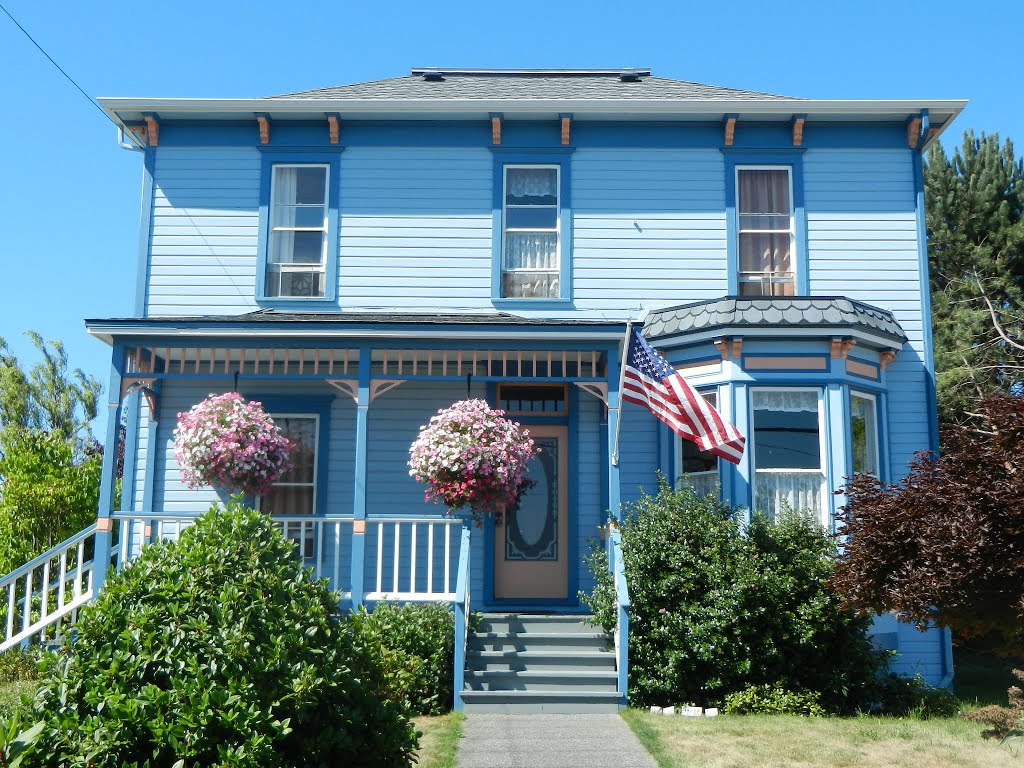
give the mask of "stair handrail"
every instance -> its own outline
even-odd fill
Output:
[[[614,639],[618,679],[617,686],[620,697],[620,705],[625,706],[628,702],[628,659],[629,625],[631,605],[622,554],[621,535],[619,529],[612,527],[609,538],[609,556],[614,582],[617,606],[617,618]]]
[[[465,520],[462,528],[454,608],[455,613],[453,667],[453,708],[457,711],[463,710],[462,692],[465,680],[465,668],[470,620],[470,586],[471,524]]]
[[[68,538],[14,570],[0,578],[0,589],[6,587],[10,582],[15,581],[45,562],[46,560],[51,559],[65,549],[78,544],[82,540],[95,533],[97,526],[95,522],[89,526]]]

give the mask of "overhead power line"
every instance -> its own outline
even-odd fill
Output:
[[[1,2],[0,8],[25,36],[68,81],[106,118],[114,122],[100,106],[54,59],[11,13],[7,9]]]

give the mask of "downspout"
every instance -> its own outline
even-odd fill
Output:
[[[118,143],[121,148],[126,150],[140,152],[145,151],[145,147],[138,144],[133,141],[125,142],[125,131],[123,126],[119,125],[118,128]]]

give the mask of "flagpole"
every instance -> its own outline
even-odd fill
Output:
[[[618,466],[619,454],[618,456],[619,441],[622,419],[622,402],[621,395],[624,383],[625,370],[627,359],[628,350],[630,345],[633,320],[631,318],[627,320],[626,333],[620,363],[618,388],[617,392],[619,400],[618,415],[616,421],[616,425],[611,462],[613,466]]]

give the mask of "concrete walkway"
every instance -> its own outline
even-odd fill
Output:
[[[456,760],[456,768],[571,768],[579,765],[588,768],[657,768],[655,761],[643,748],[624,721],[616,714],[565,715],[467,714]]]

